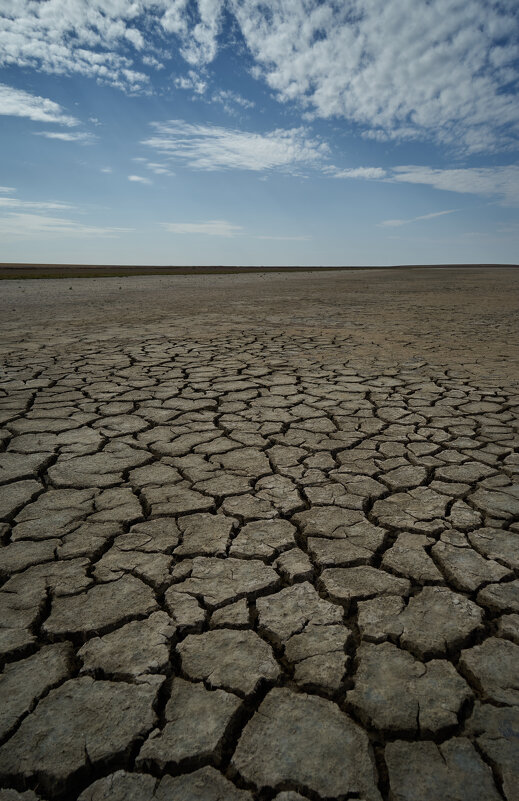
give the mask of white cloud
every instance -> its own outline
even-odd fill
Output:
[[[516,3],[497,0],[429,0],[425,2],[410,0],[344,0],[340,2],[313,0],[270,0],[229,0],[255,63],[255,76],[264,78],[282,102],[295,101],[316,115],[327,118],[342,117],[358,124],[369,137],[402,139],[428,137],[473,151],[486,150],[508,142],[511,134],[519,128],[519,103],[512,87],[517,78],[519,20]]]
[[[137,175],[129,175],[128,178],[129,181],[144,184],[151,184],[152,182],[149,178]]]
[[[399,182],[429,185],[440,190],[479,195],[498,198],[505,203],[514,205],[519,203],[519,166],[511,165],[502,167],[497,167],[438,169],[416,166],[402,166],[394,167],[392,171],[391,180]]]
[[[164,164],[150,161],[146,161],[145,166],[155,174],[160,175],[165,175],[172,176],[176,174],[169,169]]]
[[[56,140],[67,142],[77,142],[81,144],[93,144],[97,139],[97,137],[90,133],[85,132],[81,133],[59,132],[40,131],[38,132],[33,132],[37,135]]]
[[[258,235],[254,238],[261,240],[284,241],[309,241],[313,238],[310,236],[288,236],[266,235]]]
[[[342,169],[332,168],[324,170],[336,178],[360,179],[373,180],[385,178],[388,172],[384,169],[379,167],[359,167],[355,168]]]
[[[5,216],[0,216],[0,234],[6,239],[23,240],[36,237],[52,237],[56,238],[69,237],[80,238],[93,236],[98,237],[111,237],[131,231],[131,229],[110,227],[91,226],[69,219],[29,213],[13,213]]]
[[[193,91],[195,95],[202,95],[206,92],[208,84],[195,70],[189,70],[187,75],[176,77],[173,82],[176,88],[189,91]]]
[[[261,235],[249,234],[242,226],[236,225],[224,220],[212,220],[207,222],[187,223],[161,223],[162,227],[168,231],[177,234],[206,235],[231,238],[237,236],[245,236],[260,240],[283,241],[309,241],[312,237],[307,235],[299,236],[269,235]]]
[[[519,17],[515,0],[342,0],[39,0],[2,0],[0,19],[0,66],[32,67],[53,74],[81,74],[132,92],[148,90],[149,76],[142,69],[159,69],[178,52],[194,73],[177,79],[177,84],[202,95],[207,89],[204,74],[222,46],[223,18],[227,16],[233,44],[240,46],[240,34],[253,61],[252,75],[265,81],[281,102],[295,103],[310,117],[343,118],[358,126],[359,133],[375,140],[426,138],[474,152],[508,146],[519,130],[519,107],[515,88],[519,75]]]
[[[101,168],[101,172],[106,174],[110,174],[113,172],[113,168],[109,166],[108,166]]]
[[[218,46],[217,39],[221,26],[221,19],[223,7],[223,0],[196,0],[192,3],[187,0],[170,0],[166,3],[167,9],[161,20],[162,27],[166,31],[177,35],[181,41],[180,53],[187,62],[192,65],[200,65],[210,63],[216,55]]]
[[[398,227],[419,221],[424,221],[455,213],[458,209],[451,209],[438,212],[430,213],[425,215],[421,215],[410,219],[401,219],[385,220],[378,225],[385,227]]]
[[[193,125],[178,119],[163,123],[152,123],[155,134],[142,143],[175,161],[183,162],[191,167],[202,170],[218,170],[237,169],[259,171],[278,168],[293,171],[301,167],[319,163],[328,151],[328,147],[317,139],[311,139],[303,128],[291,129],[279,129],[266,134],[262,134],[208,125]]]
[[[65,237],[113,237],[133,229],[105,226],[89,225],[71,218],[62,216],[53,216],[48,212],[77,212],[76,208],[70,204],[51,200],[47,201],[32,201],[24,200],[14,197],[0,197],[0,236],[7,240],[25,240],[29,238],[48,237],[60,238]],[[3,187],[5,194],[14,191],[7,187]]]
[[[218,90],[211,95],[210,102],[217,104],[221,104],[228,114],[236,115],[239,110],[251,109],[255,107],[255,102],[247,99],[238,93],[230,90]]]
[[[59,104],[47,98],[31,94],[23,90],[10,87],[4,84],[0,84],[0,115],[25,117],[38,122],[51,123],[58,123],[68,126],[74,126],[79,123],[75,118],[65,113]]]
[[[12,187],[0,186],[0,193],[4,194],[5,193],[11,193],[15,191],[16,190]]]
[[[335,168],[324,168],[326,172],[337,178],[362,178],[370,180],[427,185],[439,190],[479,195],[497,199],[505,204],[514,205],[519,204],[519,166],[515,165],[490,167],[465,167],[446,169],[412,165],[387,168],[372,167],[342,170]]]
[[[150,10],[154,5],[151,1],[135,2],[128,0],[114,0],[108,3],[104,0],[44,0],[37,2],[30,0],[4,0],[0,22],[0,65],[6,66],[33,67],[52,74],[69,74],[78,73],[131,90],[140,89],[148,80],[147,76],[133,67],[133,55],[141,49],[144,43],[143,35],[133,23],[144,22],[147,6]]]
[[[164,175],[173,176],[176,174],[171,170],[169,169],[168,165],[163,162],[155,162],[143,157],[134,157],[133,161],[141,165],[157,175]]]
[[[163,223],[162,227],[168,231],[177,234],[206,235],[231,238],[242,232],[242,227],[223,220],[210,220],[212,221],[193,223]]]
[[[72,205],[66,203],[51,201],[25,201],[13,197],[3,198],[0,198],[0,210],[4,208],[19,208],[41,210],[57,210],[74,209]]]
[[[161,53],[156,43],[165,41],[168,50],[179,51],[188,64],[195,66],[207,64],[215,57],[218,46],[217,40],[221,27],[223,0],[39,0],[3,0],[0,18],[0,66],[33,67],[52,74],[81,74],[132,92],[144,90],[150,78],[139,66],[162,70]]]
[[[153,56],[147,55],[142,56],[142,63],[146,66],[151,67],[157,70],[164,69],[164,65],[156,58]]]

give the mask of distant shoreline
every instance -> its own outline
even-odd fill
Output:
[[[298,272],[335,271],[437,269],[460,269],[519,268],[518,264],[435,264],[348,266],[233,266],[216,265],[212,266],[165,266],[119,265],[59,264],[14,263],[0,263],[0,280],[19,279],[119,277],[155,275],[221,275],[226,274]]]

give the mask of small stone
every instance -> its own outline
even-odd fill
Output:
[[[281,672],[270,647],[254,631],[237,631],[230,629],[217,629],[206,633],[187,636],[177,647],[181,657],[183,671],[192,679],[205,681],[209,686],[222,688],[245,696],[253,693],[261,680],[275,681]]]

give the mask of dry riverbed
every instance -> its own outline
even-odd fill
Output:
[[[519,269],[454,268],[233,275],[206,275],[6,281],[0,285],[0,535],[0,801],[344,801],[518,801],[519,772]]]

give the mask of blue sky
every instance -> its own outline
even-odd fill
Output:
[[[519,7],[516,0],[139,0],[0,0],[0,261],[148,264],[387,264],[459,262],[519,262],[519,244]]]

